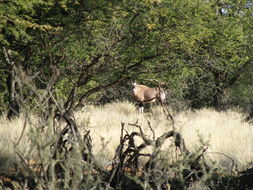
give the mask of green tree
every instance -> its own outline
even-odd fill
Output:
[[[226,1],[226,5],[220,1],[168,0],[109,1],[103,0],[88,1],[74,0],[46,1],[40,0],[28,1],[20,0],[15,2],[9,1],[0,4],[0,30],[1,56],[0,60],[1,68],[3,68],[1,86],[8,101],[9,112],[8,117],[12,116],[19,112],[21,106],[19,102],[26,101],[31,104],[37,93],[27,87],[23,88],[22,84],[15,79],[20,68],[28,75],[33,76],[33,82],[37,88],[46,90],[52,98],[62,100],[62,105],[66,111],[79,108],[89,96],[96,100],[100,92],[114,86],[125,83],[130,80],[158,79],[163,82],[168,82],[169,86],[177,90],[181,96],[191,100],[196,105],[211,105],[219,109],[225,106],[226,92],[230,90],[235,83],[242,75],[244,70],[250,66],[252,58],[250,51],[252,45],[250,25],[251,21],[250,10],[245,8],[245,3],[236,3],[232,1]],[[221,10],[227,6],[227,13],[223,14]],[[45,103],[52,100],[46,98]]]
[[[185,79],[188,85],[190,84],[187,97],[198,104],[203,106],[203,98],[206,99],[204,103],[215,107],[219,109],[226,107],[226,99],[227,93],[247,68],[252,65],[250,49],[251,45],[249,39],[251,34],[249,22],[253,20],[250,15],[250,9],[245,9],[245,3],[240,2],[236,3],[232,1],[226,1],[227,4],[223,4],[218,1],[189,1],[177,1],[173,2],[174,6],[162,6],[171,8],[166,11],[166,18],[170,20],[170,24],[174,21],[174,28],[165,34],[170,34],[168,45],[173,53],[172,60],[175,64],[175,69],[180,70],[178,75],[185,75],[185,77],[180,77]],[[222,15],[222,11],[224,7],[232,7],[226,9],[227,13]],[[164,72],[164,76],[166,77],[167,72]]]
[[[20,0],[16,1],[1,1],[0,4],[0,47],[1,45],[0,52],[1,56],[0,63],[2,69],[1,76],[2,79],[1,84],[5,88],[7,93],[8,107],[8,119],[19,114],[20,108],[19,99],[24,98],[21,96],[19,82],[15,80],[16,73],[15,68],[21,66],[25,68],[29,66],[28,62],[33,55],[33,51],[32,47],[34,38],[31,31],[36,30],[46,30],[51,29],[51,26],[46,24],[41,25],[36,22],[36,19],[34,19],[35,10],[36,6],[41,6],[45,5],[46,1],[35,0],[31,1]]]

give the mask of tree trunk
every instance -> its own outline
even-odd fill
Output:
[[[227,107],[227,89],[225,83],[226,77],[223,72],[218,71],[214,71],[213,73],[215,86],[213,97],[213,106],[219,111],[225,110]]]
[[[11,60],[11,51],[6,49],[4,46],[2,49],[8,70],[6,72],[6,84],[8,92],[8,108],[7,117],[8,119],[12,119],[14,117],[19,116],[20,108],[20,106],[17,100],[17,95],[18,91],[17,90],[17,86],[15,80],[15,72],[14,68],[15,66],[15,62]]]
[[[225,94],[226,90],[224,89],[220,89],[219,87],[215,89],[215,92],[213,96],[213,104],[215,108],[219,111],[225,110],[227,108],[226,93]]]
[[[13,119],[11,118],[19,116],[20,110],[20,104],[18,103],[17,96],[17,88],[16,86],[14,76],[15,78],[15,72],[13,68],[13,66],[9,72],[8,71],[7,77],[6,84],[8,91],[8,107],[7,118],[9,119]]]

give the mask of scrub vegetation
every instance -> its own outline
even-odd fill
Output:
[[[1,0],[0,5],[0,170],[0,187],[6,189],[158,189],[252,189],[252,135],[253,111],[253,69],[252,2],[247,0],[237,1],[229,0],[69,0]],[[157,104],[146,108],[143,115],[139,114],[132,97],[133,82],[166,90],[167,94],[165,105]]]
[[[253,139],[253,129],[252,125],[244,121],[245,115],[237,110],[229,110],[220,112],[205,108],[195,111],[186,110],[179,112],[173,112],[174,124],[174,130],[171,122],[166,116],[160,106],[154,105],[143,115],[139,114],[135,105],[127,101],[122,102],[115,102],[103,105],[88,105],[74,114],[76,125],[81,136],[87,137],[88,130],[89,142],[85,155],[91,158],[83,160],[84,154],[80,146],[71,141],[64,145],[65,151],[61,150],[57,157],[64,153],[64,170],[57,171],[56,165],[61,160],[55,160],[53,154],[55,143],[59,143],[59,139],[66,126],[65,120],[59,120],[54,123],[44,123],[44,127],[51,127],[55,130],[41,129],[42,121],[37,115],[30,116],[24,115],[9,121],[2,115],[1,120],[2,126],[0,132],[2,137],[0,141],[1,153],[1,179],[3,185],[18,188],[36,188],[40,189],[50,184],[50,188],[54,189],[67,188],[84,188],[88,184],[90,188],[106,189],[110,183],[112,188],[127,188],[140,189],[164,187],[169,188],[199,189],[220,188],[239,188],[243,183],[246,188],[250,183],[239,180],[243,172],[251,168],[253,153],[252,145]],[[190,157],[173,143],[173,136],[161,145],[156,168],[145,171],[150,158],[145,156],[138,158],[138,168],[134,167],[128,163],[123,166],[119,184],[115,184],[111,178],[116,167],[115,161],[120,144],[125,151],[130,144],[122,142],[122,125],[126,134],[141,133],[145,134],[145,138],[155,139],[170,131],[177,131],[184,141],[186,149],[190,152]],[[143,147],[139,153],[144,155],[153,154],[155,150],[153,145]],[[193,162],[201,155],[200,168],[196,169],[189,169],[189,162]],[[147,176],[156,173],[162,172],[153,185]],[[185,175],[180,176],[178,172],[187,170],[195,174],[188,179]],[[144,137],[140,136],[133,140],[137,147],[143,144]],[[44,170],[51,173],[48,184],[44,180],[46,174]],[[69,134],[63,138],[68,141],[74,137]],[[165,181],[161,179],[167,174]],[[66,182],[60,181],[61,176]],[[21,183],[17,178],[23,178]],[[55,134],[54,130],[60,132]],[[132,156],[129,151],[128,156]],[[201,171],[201,176],[197,173]],[[179,175],[175,179],[174,175]]]

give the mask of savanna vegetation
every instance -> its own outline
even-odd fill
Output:
[[[229,0],[106,0],[0,0],[0,137],[0,184],[3,189],[231,189],[253,189],[252,160],[253,74],[252,2],[248,0],[235,1]],[[138,114],[131,95],[133,81],[151,86],[160,86],[168,90],[167,103],[162,107],[152,107],[143,115]]]

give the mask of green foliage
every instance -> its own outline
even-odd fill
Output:
[[[32,36],[27,32],[27,29],[38,29],[43,31],[53,29],[50,25],[46,24],[42,25],[38,24],[36,18],[35,20],[36,10],[35,12],[36,7],[42,7],[51,3],[49,1],[37,0],[28,1],[26,0],[18,0],[14,2],[12,1],[2,2],[0,5],[0,15],[1,19],[0,24],[1,38],[0,39],[1,44],[10,45],[17,40],[17,41],[21,41],[24,43],[30,40],[31,40]]]
[[[9,55],[10,62],[7,61],[3,49],[0,50],[1,55],[0,64],[4,70],[2,83],[7,85],[2,85],[4,93],[10,96],[8,89],[7,78],[12,69],[13,64],[21,66],[30,76],[37,75],[34,78],[36,85],[44,90],[54,74],[58,73],[54,88],[58,98],[62,98],[66,101],[72,98],[75,90],[74,102],[80,102],[96,93],[94,100],[98,97],[100,92],[112,86],[116,86],[131,80],[143,81],[143,83],[154,85],[145,79],[157,79],[165,84],[177,94],[177,98],[189,100],[198,105],[221,107],[225,102],[225,92],[235,88],[234,84],[242,77],[244,70],[252,65],[252,60],[251,7],[245,8],[246,2],[236,2],[232,1],[220,2],[213,1],[177,0],[173,1],[155,0],[122,1],[90,0],[84,2],[80,0],[71,1],[69,0],[53,1],[35,0],[31,1],[19,0],[14,2],[10,1],[0,4],[0,44],[5,48]],[[222,13],[223,8],[227,13]],[[242,86],[244,80],[240,80]]]

